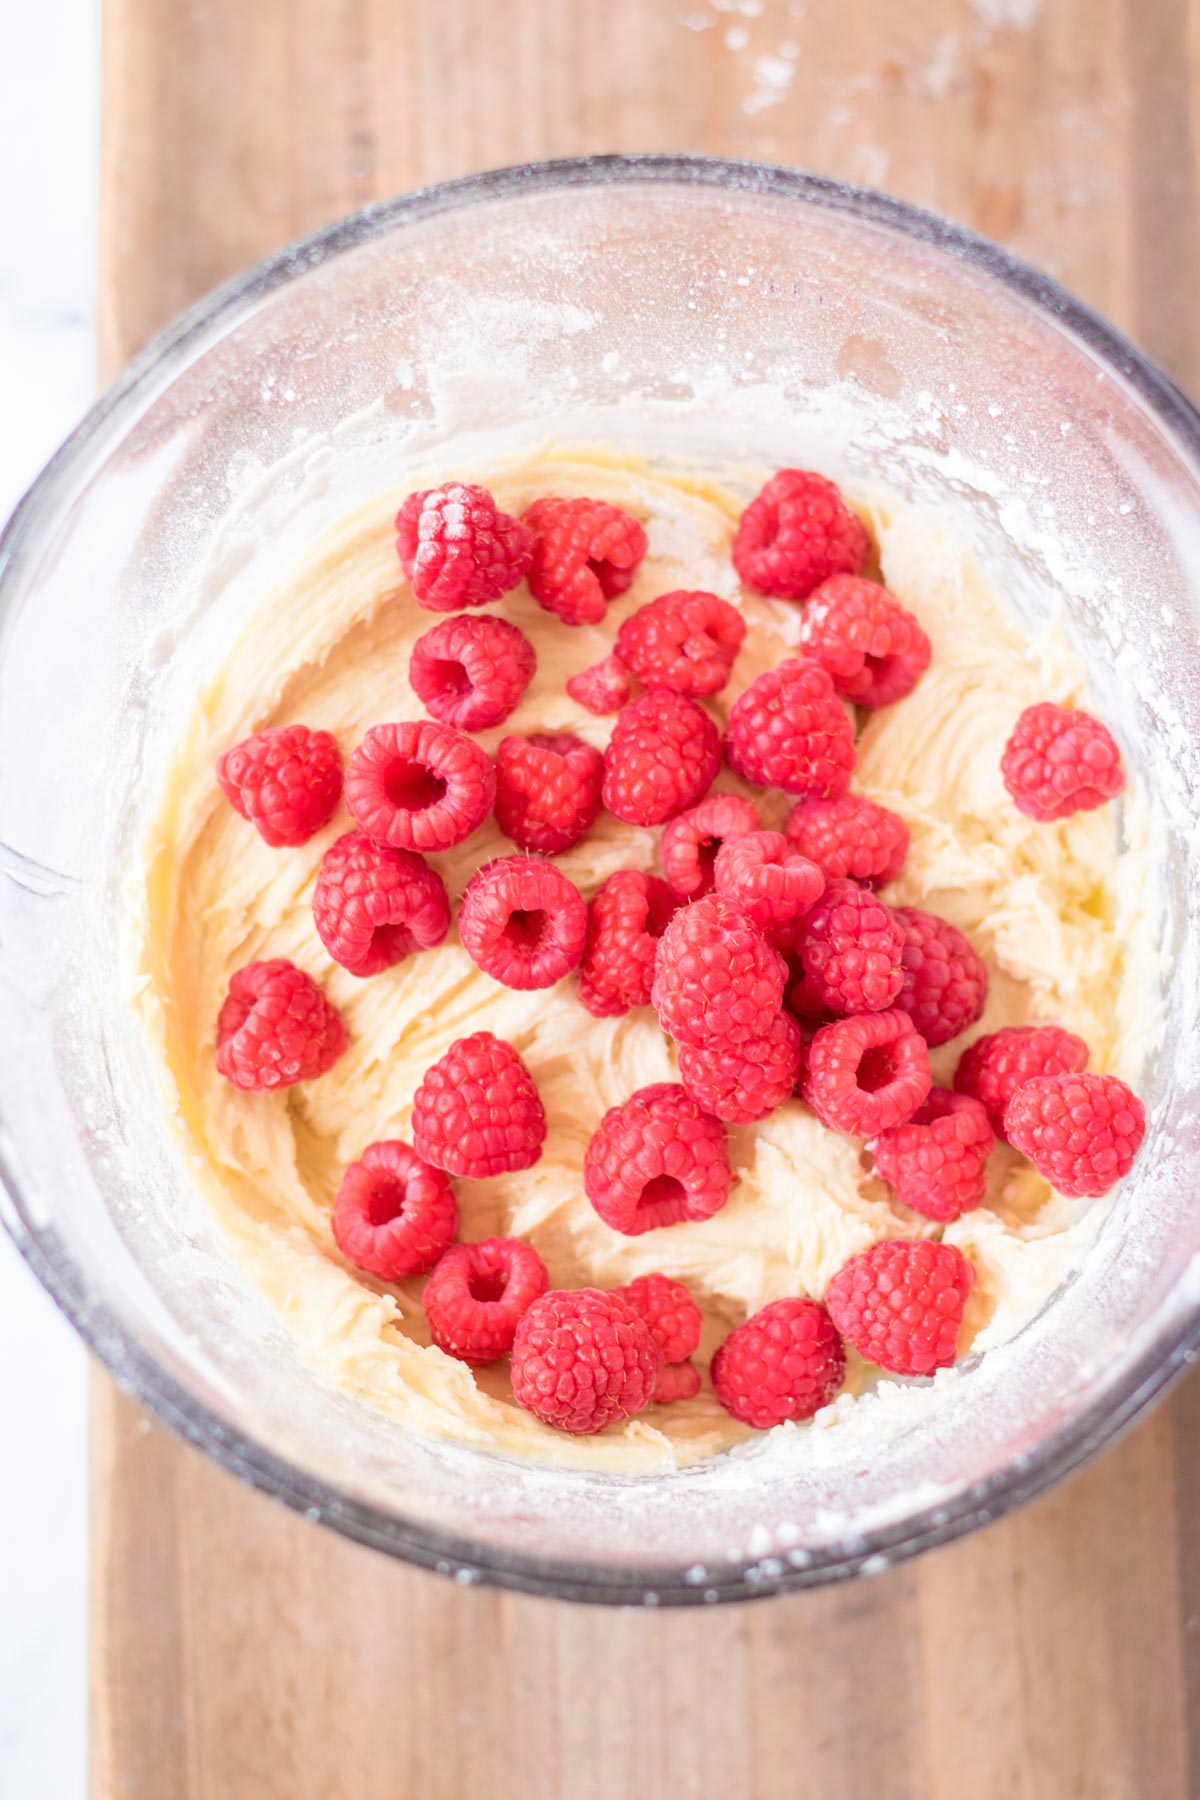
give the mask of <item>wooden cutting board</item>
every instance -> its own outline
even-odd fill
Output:
[[[249,1492],[165,1434],[97,1375],[93,1405],[92,1794],[102,1800],[445,1800],[835,1796],[837,1800],[1176,1800],[1199,1791],[1200,1385],[1194,1380],[1097,1466],[1023,1514],[918,1564],[838,1590],[700,1614],[615,1613],[462,1588],[355,1548]],[[397,190],[520,159],[620,149],[691,149],[780,160],[882,187],[974,225],[1042,264],[1126,328],[1186,386],[1200,387],[1200,233],[1196,131],[1200,5],[1186,0],[288,0],[105,0],[101,335],[105,377],[196,295],[294,236]]]

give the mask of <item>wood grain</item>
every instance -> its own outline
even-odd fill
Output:
[[[361,1551],[248,1493],[162,1432],[97,1376],[93,1401],[92,1790],[98,1800],[449,1800],[464,1797],[836,1796],[848,1800],[1178,1800],[1200,1789],[1194,1722],[1200,1715],[1200,1386],[1194,1381],[1095,1467],[1025,1513],[917,1565],[845,1589],[698,1615],[599,1612],[455,1586]],[[1197,200],[1199,4],[1171,0],[721,0],[410,0],[106,0],[101,343],[106,376],[195,295],[290,238],[384,194],[511,160],[617,149],[693,149],[777,159],[866,181],[969,222],[1042,264],[1123,325],[1185,385],[1200,386],[1200,207]]]

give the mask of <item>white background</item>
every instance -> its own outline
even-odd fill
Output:
[[[99,20],[97,0],[52,0],[51,5],[0,0],[0,518],[5,517],[37,471],[89,403],[94,385],[94,302]],[[86,1358],[82,1348],[0,1231],[0,1793],[4,1800],[81,1800],[85,1792]]]

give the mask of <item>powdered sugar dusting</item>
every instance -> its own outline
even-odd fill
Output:
[[[1029,30],[1034,23],[1041,9],[1042,0],[971,0],[971,8],[978,21],[990,32],[1007,27],[1019,30]]]
[[[741,111],[752,116],[782,103],[787,97],[795,76],[801,48],[792,35],[786,35],[770,50],[758,50],[759,33],[754,37],[744,24],[736,22],[723,25],[721,41],[724,47],[741,67],[744,52],[755,50],[750,65],[751,86],[740,101]],[[719,25],[732,15],[736,21],[761,19],[764,13],[763,0],[710,0],[712,13],[694,12],[681,16],[680,23],[687,29],[697,32]],[[789,8],[789,17],[803,17],[802,8]]]
[[[752,91],[742,102],[742,111],[752,114],[781,103],[786,96],[795,75],[795,59],[784,55],[764,55],[756,58],[753,69],[755,86]]]

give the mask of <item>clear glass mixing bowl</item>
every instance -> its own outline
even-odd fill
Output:
[[[407,196],[328,229],[231,283],[159,336],[95,408],[31,489],[0,544],[0,1167],[5,1221],[38,1275],[112,1374],[169,1424],[238,1475],[368,1544],[470,1578],[582,1599],[673,1602],[740,1598],[828,1580],[914,1553],[1012,1508],[1079,1464],[1137,1414],[1195,1352],[1200,1318],[1193,1166],[1200,1149],[1198,826],[1200,715],[1200,417],[1131,346],[1050,282],[983,241],[894,201],[781,169],[681,158],[612,158],[503,171]],[[914,1424],[857,1449],[832,1434],[804,1461],[766,1442],[673,1477],[625,1479],[546,1470],[417,1437],[320,1383],[233,1268],[172,1153],[121,974],[122,877],[161,750],[196,665],[279,556],[288,557],[364,491],[395,483],[407,460],[469,432],[500,444],[548,431],[653,444],[680,460],[813,461],[841,477],[881,477],[957,525],[1033,625],[1062,601],[1104,715],[1117,723],[1136,779],[1154,791],[1171,824],[1163,928],[1171,971],[1162,1051],[1143,1084],[1153,1127],[1086,1263],[1012,1346],[968,1368]]]

